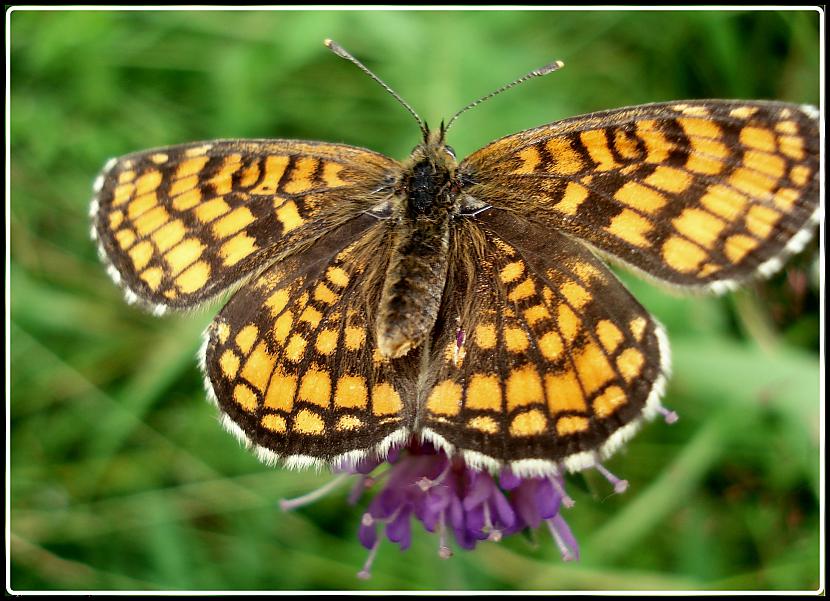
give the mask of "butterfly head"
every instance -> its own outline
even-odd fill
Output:
[[[442,121],[440,128],[436,130],[432,130],[425,124],[423,135],[423,142],[414,147],[411,153],[409,161],[413,165],[426,160],[435,165],[443,167],[449,171],[454,171],[457,164],[456,154],[453,148],[446,144],[445,139],[446,130]]]

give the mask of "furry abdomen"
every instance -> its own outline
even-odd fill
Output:
[[[419,346],[430,333],[436,320],[446,280],[448,261],[449,235],[449,214],[439,221],[419,219],[401,225],[396,233],[395,246],[388,268],[381,299],[377,325],[377,336],[378,348],[383,355],[390,358],[403,356],[411,349]]]
[[[414,164],[401,183],[401,202],[398,208],[393,252],[387,271],[377,317],[377,344],[382,355],[391,358],[399,357],[419,346],[427,337],[435,324],[447,277],[450,226],[455,200],[452,191],[452,172],[444,165],[431,159],[425,159]]]

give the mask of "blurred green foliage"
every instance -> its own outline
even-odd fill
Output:
[[[298,495],[326,481],[326,474],[288,472],[262,466],[219,426],[204,394],[195,358],[201,332],[217,308],[158,319],[126,304],[103,270],[89,237],[88,205],[92,181],[106,158],[149,147],[222,137],[291,137],[348,142],[404,158],[419,139],[413,120],[372,82],[321,46],[326,36],[337,40],[377,72],[432,124],[501,84],[553,59],[565,60],[565,70],[515,89],[462,116],[449,138],[461,157],[501,135],[577,114],[638,103],[705,97],[775,99],[819,104],[819,14],[814,11],[781,12],[639,11],[515,12],[483,11],[117,12],[7,12],[11,25],[11,588],[18,589],[816,589],[819,585],[819,334],[817,244],[792,262],[786,274],[726,298],[677,299],[625,275],[625,282],[670,330],[675,370],[665,402],[682,416],[677,425],[651,424],[607,465],[632,483],[627,494],[611,497],[609,486],[594,473],[569,478],[577,505],[565,514],[582,545],[582,561],[564,565],[548,536],[529,547],[519,537],[440,561],[435,538],[421,533],[406,554],[386,543],[368,584],[354,578],[366,554],[355,538],[362,508],[346,506],[343,490],[306,509],[283,515],[276,506],[280,497]]]

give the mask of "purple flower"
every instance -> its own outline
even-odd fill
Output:
[[[285,511],[315,501],[349,478],[357,479],[348,498],[353,505],[370,489],[378,489],[360,520],[357,539],[370,552],[358,577],[369,579],[371,567],[384,538],[406,550],[411,543],[413,519],[421,523],[426,531],[439,535],[438,552],[443,559],[451,556],[450,540],[454,540],[461,549],[472,550],[481,541],[495,541],[526,529],[547,528],[566,562],[580,557],[578,543],[560,512],[563,507],[571,507],[574,501],[565,493],[563,476],[520,477],[505,469],[497,476],[471,469],[459,455],[450,457],[430,444],[412,441],[408,446],[392,450],[384,461],[363,461],[350,468],[316,491],[293,500],[280,502]],[[618,492],[623,492],[628,484],[597,464],[596,469],[605,476]]]
[[[296,499],[280,501],[280,506],[286,511],[315,501],[349,478],[356,479],[348,499],[354,505],[367,490],[379,488],[360,520],[357,539],[370,552],[358,578],[369,579],[371,568],[384,537],[405,551],[412,541],[412,519],[419,521],[427,531],[439,535],[438,555],[445,559],[452,555],[449,543],[452,538],[461,549],[472,550],[481,541],[499,541],[505,536],[543,526],[547,528],[565,561],[579,560],[579,546],[560,510],[575,505],[566,492],[561,471],[554,475],[532,477],[520,476],[505,468],[497,475],[468,466],[460,455],[449,456],[442,450],[413,438],[407,445],[391,448],[383,459],[363,459],[347,469],[338,469],[339,475],[317,490]],[[592,466],[609,481],[617,494],[627,490],[628,482],[615,476],[598,461]],[[679,416],[658,403],[655,408],[668,424],[676,422]],[[463,332],[456,337],[459,345],[463,344]]]

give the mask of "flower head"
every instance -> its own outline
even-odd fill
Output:
[[[520,477],[506,469],[497,475],[471,468],[460,456],[450,456],[428,443],[413,440],[407,446],[393,449],[384,460],[365,460],[341,472],[339,476],[314,493],[281,504],[284,510],[292,509],[315,500],[347,479],[356,479],[349,500],[354,504],[368,491],[377,490],[360,521],[357,538],[369,552],[366,562],[358,576],[365,579],[370,577],[371,567],[384,537],[404,550],[411,544],[413,521],[420,522],[425,530],[438,535],[438,553],[443,559],[452,556],[450,541],[462,549],[471,550],[481,541],[498,541],[507,536],[528,529],[547,527],[565,561],[578,560],[580,547],[559,510],[573,505],[573,500],[565,493],[563,476]],[[614,485],[616,492],[622,492],[627,484],[598,464],[597,468]]]
[[[518,475],[506,467],[496,475],[467,464],[462,454],[450,454],[428,442],[413,437],[405,445],[391,448],[383,458],[364,459],[349,467],[338,469],[339,475],[321,488],[295,499],[281,501],[281,508],[288,510],[313,502],[350,478],[355,480],[348,501],[354,505],[369,490],[378,489],[360,520],[358,538],[369,553],[359,577],[369,579],[372,565],[384,537],[405,551],[412,541],[412,520],[419,521],[427,531],[439,535],[438,555],[445,559],[453,555],[449,544],[452,539],[462,549],[471,550],[481,541],[497,541],[514,533],[546,526],[565,562],[579,559],[579,546],[561,512],[562,507],[571,508],[575,501],[566,493],[561,468],[554,474],[534,476]],[[605,477],[616,493],[623,493],[628,488],[628,481],[618,478],[599,462],[597,456],[589,465]],[[678,421],[678,415],[657,402],[652,407],[669,425]]]

